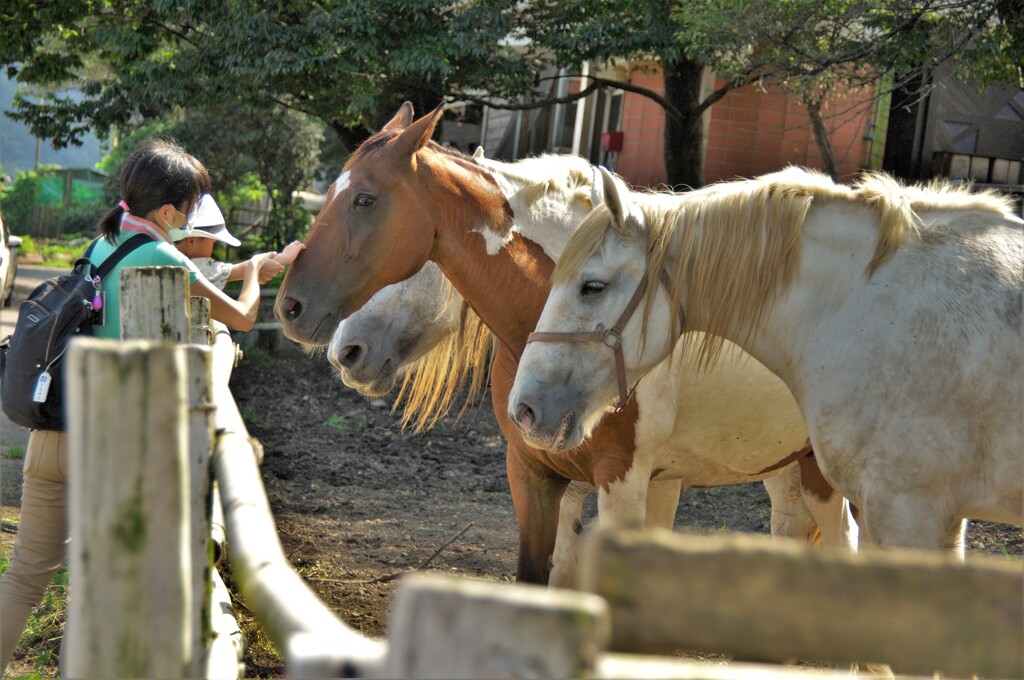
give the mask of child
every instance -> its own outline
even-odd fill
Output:
[[[229,233],[222,213],[211,194],[205,192],[200,198],[198,208],[190,229],[171,229],[169,234],[179,251],[188,256],[210,283],[222,289],[228,281],[244,280],[245,271],[252,260],[234,264],[216,261],[212,257],[213,248],[217,241],[236,247],[240,245],[239,240]],[[271,253],[260,269],[259,283],[265,284],[292,262],[305,245],[298,241],[293,241],[280,253]]]

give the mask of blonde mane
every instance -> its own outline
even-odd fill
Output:
[[[458,332],[447,337],[422,357],[406,375],[394,404],[394,409],[402,408],[402,427],[410,426],[417,432],[430,428],[450,412],[455,401],[461,395],[465,395],[457,419],[483,394],[488,380],[491,353],[496,345],[494,336],[476,314],[454,290],[448,279],[443,277],[438,295],[443,296],[448,306],[459,305],[460,327]],[[482,172],[498,174],[520,187],[509,201],[518,208],[531,211],[541,199],[557,192],[567,206],[574,200],[584,200],[589,208],[594,177],[591,164],[577,156],[545,155],[508,163],[476,158],[476,164]]]
[[[933,182],[926,187],[907,187],[883,174],[870,174],[853,187],[837,184],[823,174],[794,167],[750,180],[727,181],[684,194],[632,194],[644,217],[645,225],[617,225],[604,205],[594,210],[571,238],[551,277],[556,284],[569,280],[599,250],[609,228],[617,229],[626,239],[646,238],[648,280],[655,280],[671,254],[676,268],[671,272],[670,308],[679,309],[683,304],[683,290],[689,300],[697,301],[707,325],[703,334],[687,334],[687,338],[702,337],[697,351],[698,363],[706,368],[721,352],[724,331],[733,327],[733,319],[745,320],[740,345],[759,329],[762,317],[777,296],[788,288],[799,266],[802,226],[814,201],[839,201],[862,204],[876,211],[879,226],[874,252],[864,271],[869,277],[921,228],[919,210],[972,209],[1003,214],[1013,213],[1010,201],[994,192],[970,193],[969,188]],[[643,330],[644,336],[656,286],[649,286]]]
[[[406,374],[394,403],[393,411],[402,406],[401,427],[411,427],[416,432],[431,428],[450,412],[456,398],[463,394],[463,403],[457,415],[457,419],[482,396],[488,382],[491,353],[497,344],[494,336],[467,304],[455,293],[454,288],[446,278],[442,277],[442,294],[446,296],[446,306],[458,305],[460,322],[458,332],[449,335],[417,361],[413,368]]]

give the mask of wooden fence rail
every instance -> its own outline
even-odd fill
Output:
[[[804,545],[763,536],[687,536],[666,532],[599,533],[588,542],[582,562],[580,586],[603,597],[610,607],[613,626],[610,647],[620,652],[670,654],[681,648],[725,653],[745,658],[779,662],[793,658],[830,662],[884,662],[897,672],[927,675],[940,671],[947,677],[1024,677],[1024,570],[1020,562],[972,554],[966,563],[935,552],[808,550]]]
[[[232,571],[245,601],[289,662],[295,655],[289,653],[298,643],[305,668],[310,677],[316,677],[317,658],[339,648],[349,650],[350,671],[359,674],[363,663],[373,663],[380,659],[382,646],[348,627],[321,601],[289,565],[280,544],[258,467],[260,455],[246,428],[229,390],[228,383],[235,350],[227,334],[220,334],[214,344],[213,400],[217,407],[215,416],[217,440],[213,461],[214,474],[221,491]],[[323,653],[309,648],[309,636],[324,641]]]
[[[203,305],[188,307],[184,269],[156,268],[122,272],[122,342],[76,339],[69,350],[66,378],[69,390],[73,596],[68,614],[64,672],[71,677],[238,677],[242,638],[230,615],[230,602],[210,558],[210,524],[226,526],[228,558],[241,595],[285,657],[289,677],[439,678],[486,677],[748,678],[849,677],[849,672],[742,663],[714,664],[673,658],[679,649],[700,649],[761,661],[880,662],[900,672],[954,676],[1024,677],[1024,574],[1021,563],[972,556],[965,565],[935,554],[900,552],[832,553],[755,537],[693,537],[670,533],[597,532],[586,541],[579,574],[584,593],[419,574],[405,577],[397,589],[387,641],[372,640],[344,624],[293,571],[281,548],[259,472],[261,449],[248,434],[227,384],[238,353],[226,330],[210,322]]]

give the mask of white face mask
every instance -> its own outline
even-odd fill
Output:
[[[185,217],[185,227],[179,228],[169,226],[165,229],[171,239],[175,241],[191,236],[194,227],[194,223],[198,210],[199,203],[195,202],[188,214],[183,213],[172,206],[176,213]]]

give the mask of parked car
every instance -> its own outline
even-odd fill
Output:
[[[18,261],[18,249],[22,242],[21,238],[10,234],[0,215],[0,305],[5,307],[10,305],[13,293]]]

